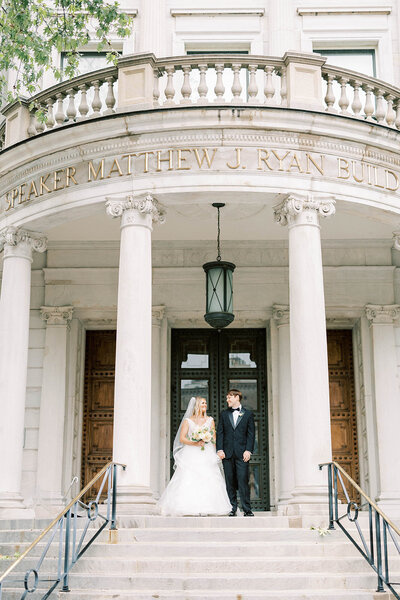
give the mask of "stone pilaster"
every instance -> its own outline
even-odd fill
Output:
[[[119,511],[132,514],[139,512],[155,512],[155,503],[151,488],[151,439],[152,421],[151,382],[152,292],[151,232],[153,223],[164,222],[164,212],[155,198],[148,194],[142,198],[130,197],[119,199],[111,199],[106,202],[107,214],[115,218],[121,216],[121,236],[119,270],[115,383],[113,455],[115,462],[126,463],[127,469],[119,476],[118,491]]]
[[[274,211],[276,221],[282,225],[289,225],[289,286],[290,308],[290,362],[293,429],[294,487],[290,503],[293,514],[302,514],[324,510],[323,505],[327,499],[327,488],[324,475],[318,470],[318,463],[330,461],[332,456],[331,451],[330,414],[325,308],[319,219],[323,216],[329,216],[335,214],[335,202],[329,198],[319,198],[312,196],[289,195]]]
[[[53,515],[64,506],[63,489],[64,432],[67,400],[67,379],[68,367],[67,362],[69,329],[73,314],[73,306],[67,306],[53,307],[44,305],[41,309],[41,317],[46,323],[45,345],[39,429],[37,481],[38,517],[40,509],[44,516]]]
[[[398,466],[400,462],[400,448],[397,442],[398,436],[398,425],[400,421],[400,394],[397,367],[394,325],[400,316],[400,305],[370,305],[365,306],[365,314],[370,323],[373,351],[373,369],[378,447],[377,446],[379,469],[379,489],[377,501],[381,508],[391,517],[400,517],[400,472]]]
[[[161,328],[165,312],[165,306],[152,306],[152,386],[151,395],[152,399],[151,432],[151,488],[156,496],[159,497],[161,492],[160,485],[161,449],[161,399],[162,395],[161,384]]]
[[[3,273],[0,300],[0,454],[0,518],[29,517],[32,511],[27,509],[21,496],[21,476],[24,440],[24,426],[28,352],[32,251],[42,252],[46,250],[47,239],[39,233],[13,227],[8,227],[0,231],[0,251],[4,249],[3,260]]]
[[[289,306],[285,305],[273,305],[273,317],[278,329],[279,362],[278,367],[278,419],[279,441],[279,453],[278,462],[279,466],[278,489],[278,511],[286,514],[288,502],[292,499],[292,492],[294,487],[293,446],[293,428],[291,388],[290,361],[290,315]]]

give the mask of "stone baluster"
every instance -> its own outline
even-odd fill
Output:
[[[174,105],[175,87],[174,89],[173,77],[175,70],[174,66],[166,66],[165,70],[167,74],[167,84],[165,90],[165,95],[166,99],[165,101],[165,105]]]
[[[258,67],[258,65],[248,65],[249,79],[248,92],[249,102],[253,103],[253,104],[258,102],[257,97],[258,92],[258,88],[256,80],[256,75]]]
[[[63,124],[65,120],[65,116],[63,102],[65,96],[64,94],[60,92],[56,94],[57,102],[57,109],[55,115],[55,120],[58,126],[62,125]]]
[[[80,93],[81,91],[80,103],[78,108],[80,116],[80,119],[83,120],[86,118],[89,111],[89,105],[87,99],[87,90],[88,88],[86,84],[83,84],[79,86]]]
[[[264,91],[265,99],[265,103],[268,104],[272,104],[275,91],[272,79],[273,67],[271,66],[265,66],[264,70],[266,74],[266,81]]]
[[[394,96],[390,94],[386,94],[385,97],[387,104],[386,119],[385,117],[386,122],[389,127],[392,127],[394,123],[396,118],[396,114],[393,108]]]
[[[36,120],[35,118],[35,114],[32,110],[29,115],[29,125],[27,131],[28,136],[31,137],[35,136],[37,133],[36,127],[35,124]]]
[[[373,91],[375,92],[376,102],[375,118],[378,123],[383,123],[386,115],[386,113],[383,96],[384,92],[381,88],[377,88]]]
[[[395,125],[397,129],[400,129],[400,99],[396,99],[395,103],[396,117],[395,121]]]
[[[160,90],[159,85],[159,81],[160,73],[157,68],[152,69],[154,73],[154,77],[153,98],[153,103],[154,107],[155,107],[159,106]]]
[[[287,94],[288,96],[287,87],[287,68],[286,66],[282,66],[278,71],[277,69],[277,74],[280,75],[281,81],[280,88],[281,106],[286,108],[287,104]]]
[[[336,101],[335,95],[333,89],[333,81],[335,80],[335,76],[331,74],[326,74],[325,78],[327,82],[327,87],[326,94],[324,100],[326,104],[327,108],[326,107],[326,112],[332,113],[336,113],[337,111],[334,107],[335,99]]]
[[[74,121],[77,113],[75,105],[75,95],[76,91],[74,88],[70,88],[72,89],[67,90],[68,100],[68,107],[67,105],[66,115],[68,119],[68,121]]]
[[[354,92],[353,101],[351,106],[354,116],[359,117],[360,117],[360,113],[362,108],[362,103],[360,97],[359,91],[361,86],[361,82],[355,80],[350,82],[353,88]]]
[[[366,95],[364,110],[366,116],[366,120],[369,121],[373,121],[372,114],[373,116],[374,110],[374,103],[372,97],[373,88],[371,85],[367,84],[362,86],[364,91],[365,91]]]
[[[106,115],[114,114],[115,112],[114,108],[116,101],[114,93],[114,82],[115,80],[113,76],[109,76],[105,80],[108,86],[107,91],[107,95],[105,101],[107,108],[104,112],[103,114]]]
[[[51,97],[47,99],[46,103],[47,107],[46,118],[46,125],[47,129],[50,129],[54,127],[55,123],[54,115],[53,114],[53,109],[54,99],[55,98]]]
[[[241,100],[240,96],[242,91],[242,87],[240,81],[240,74],[241,64],[235,63],[233,65],[232,63],[232,68],[234,75],[232,87],[233,102],[238,103],[236,102],[241,102]]]
[[[206,81],[206,74],[208,69],[208,65],[206,63],[202,63],[198,65],[200,77],[198,88],[199,100],[197,101],[201,104],[205,104],[209,101],[207,99],[208,87]]]
[[[40,113],[36,115],[35,126],[36,130],[38,134],[43,132],[45,129],[44,111],[43,106],[39,106],[38,108],[40,112]]]
[[[191,65],[182,65],[182,69],[184,77],[182,86],[181,91],[182,96],[181,103],[184,104],[191,104],[191,97],[192,91],[190,81]]]
[[[214,90],[216,97],[215,102],[221,103],[225,102],[224,96],[225,88],[223,82],[224,63],[218,63],[215,64],[216,76],[216,84]]]
[[[92,102],[92,111],[93,109],[92,117],[97,117],[101,116],[102,101],[100,97],[100,85],[101,85],[99,80],[96,80],[92,82],[92,83],[94,90],[94,96]]]
[[[347,110],[347,109],[349,105],[349,100],[347,94],[347,85],[349,81],[349,79],[345,77],[340,77],[338,80],[341,86],[341,95],[338,103],[340,108],[341,109],[340,114],[344,115],[348,115],[349,114]]]

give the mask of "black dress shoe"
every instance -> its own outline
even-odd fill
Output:
[[[250,509],[249,511],[245,511],[244,514],[245,517],[252,516],[254,516],[254,514]]]
[[[232,509],[228,515],[230,517],[235,517],[236,515],[236,510],[234,510]]]

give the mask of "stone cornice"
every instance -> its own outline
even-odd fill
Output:
[[[72,306],[42,306],[40,310],[41,318],[46,321],[47,325],[55,325],[68,326],[72,319],[74,307]]]
[[[148,192],[144,197],[138,197],[128,196],[124,198],[116,199],[108,199],[106,202],[106,211],[107,215],[113,218],[122,217],[123,213],[128,210],[135,210],[144,215],[150,215],[153,223],[165,223],[165,210],[153,196]]]
[[[290,313],[289,306],[287,305],[283,305],[275,304],[272,308],[272,315],[278,326],[285,325],[289,324],[290,318]]]
[[[305,196],[289,195],[278,205],[274,209],[274,217],[275,221],[283,226],[293,223],[295,218],[303,213],[308,221],[307,216],[309,216],[310,220],[314,220],[316,216],[328,217],[335,214],[335,201],[331,198],[323,198],[315,197],[311,194]]]
[[[47,248],[47,238],[42,234],[19,228],[13,227],[6,227],[0,231],[0,252],[6,247],[17,247],[20,243],[28,244],[32,250],[39,252],[44,252]]]
[[[370,304],[365,306],[365,313],[367,318],[371,324],[392,324],[399,318],[400,314],[400,305],[395,304],[393,305],[374,305]]]

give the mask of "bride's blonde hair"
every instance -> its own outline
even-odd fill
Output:
[[[193,410],[193,412],[192,416],[198,417],[202,415],[202,413],[201,404],[203,400],[207,400],[203,397],[199,396],[197,396]]]

